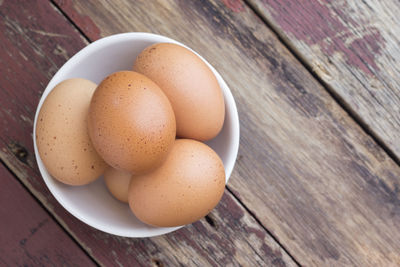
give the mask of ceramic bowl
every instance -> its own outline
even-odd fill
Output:
[[[118,201],[112,197],[105,186],[103,177],[85,186],[70,186],[59,182],[50,176],[38,153],[36,142],[34,137],[34,147],[37,163],[42,176],[51,193],[64,208],[81,221],[99,230],[112,234],[127,237],[149,237],[169,233],[181,227],[165,228],[153,227],[140,222],[132,213],[127,204]],[[88,79],[98,84],[108,75],[114,72],[122,70],[131,70],[136,56],[146,47],[154,43],[165,42],[182,44],[172,39],[163,36],[147,33],[122,33],[100,39],[88,45],[67,61],[54,76],[47,86],[41,98],[36,112],[34,124],[34,133],[36,129],[36,124],[39,111],[43,102],[52,89],[63,80],[70,78],[83,78]],[[216,138],[207,142],[219,155],[224,163],[227,183],[234,166],[238,151],[239,143],[239,122],[236,104],[229,88],[218,72],[206,61],[200,56],[207,64],[215,75],[223,91],[225,101],[226,115],[223,129]]]

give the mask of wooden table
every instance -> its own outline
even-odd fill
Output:
[[[133,266],[297,266],[400,266],[400,16],[400,3],[394,0],[336,1],[267,0],[157,1],[94,1],[0,0],[0,206],[0,265]],[[65,61],[90,42],[115,33],[136,31],[151,32],[168,36],[186,44],[200,53],[220,72],[229,85],[238,105],[241,127],[240,151],[235,168],[220,204],[205,218],[176,232],[154,238],[134,239],[117,237],[92,229],[65,211],[51,195],[40,176],[33,153],[32,132],[34,114],[41,95],[49,80]]]

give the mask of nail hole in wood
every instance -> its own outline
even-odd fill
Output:
[[[22,238],[24,239],[20,240],[20,242],[19,242],[21,246],[24,246],[27,240],[26,238]]]
[[[152,263],[153,262],[155,266],[159,267],[163,267],[165,265],[158,259],[152,259]]]
[[[217,228],[216,225],[215,220],[211,217],[210,213],[209,215],[207,215],[206,214],[205,219],[209,225],[215,228]]]
[[[26,164],[27,162],[28,153],[27,149],[22,146],[19,144],[15,142],[13,142],[9,144],[9,148],[14,155],[22,162]]]

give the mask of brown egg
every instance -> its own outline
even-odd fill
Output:
[[[109,166],[105,171],[104,174],[104,178],[106,186],[112,195],[117,199],[123,202],[128,203],[128,193],[129,185],[132,175],[131,173],[119,170],[117,170]]]
[[[131,71],[121,71],[110,75],[100,83],[94,94],[90,105],[88,121],[89,134],[95,148],[105,161],[112,167],[134,173],[142,173],[158,167],[165,158],[175,140],[176,132],[176,126],[174,114],[170,103],[160,88],[148,78],[138,73]]]
[[[89,80],[81,79],[70,79],[62,82],[55,87],[46,98],[40,110],[37,121],[36,130],[36,140],[39,153],[41,158],[49,173],[58,180],[66,184],[75,185],[83,185],[93,181],[103,173],[106,167],[106,163],[102,160],[93,147],[87,131],[87,118],[90,101],[97,85]]]
[[[137,176],[132,178],[129,190],[129,204],[131,209],[138,219],[148,224],[163,227],[172,227],[191,223],[199,219],[207,214],[217,205],[223,194],[225,186],[225,175],[223,163],[217,154],[208,146],[198,141],[187,139],[177,139],[165,162],[159,168],[152,172],[144,175]]]
[[[143,50],[137,57],[133,67],[133,70],[143,74],[158,84],[170,100],[175,113],[177,128],[177,136],[187,138],[205,141],[214,138],[220,131],[224,123],[225,110],[223,94],[218,82],[215,76],[209,67],[195,54],[189,50],[179,45],[168,43],[158,43]]]

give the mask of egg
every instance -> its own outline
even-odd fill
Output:
[[[207,145],[198,141],[187,139],[179,139],[175,141],[172,149],[164,163],[157,169],[152,172],[143,175],[133,176],[131,182],[129,190],[129,206],[138,219],[150,225],[162,227],[169,227],[178,226],[191,223],[201,218],[210,212],[217,204],[220,200],[223,194],[225,186],[225,173],[223,163],[217,154]]]
[[[176,136],[176,124],[173,110],[168,99],[160,88],[153,81],[141,74],[131,71],[121,71],[112,74],[105,78],[98,86],[92,98],[89,110],[88,123],[89,134],[96,150],[107,163],[114,168],[137,174],[149,171],[157,167],[162,163],[173,144]]]
[[[36,141],[38,150],[40,157],[48,172],[56,179],[66,184],[73,185],[83,185],[92,182],[102,174],[106,168],[106,164],[97,153],[92,144],[87,131],[87,116],[91,98],[96,88],[96,84],[88,80],[75,78],[66,80],[58,84],[49,94],[44,101],[37,118],[36,133]]]
[[[117,199],[123,202],[128,203],[128,193],[129,185],[132,175],[131,173],[119,170],[117,170],[111,167],[109,167],[105,170],[104,175],[104,179],[106,186],[111,194]]]
[[[185,47],[176,44],[168,43],[159,43],[150,46],[143,50],[137,57],[134,63],[133,70],[143,74],[148,77],[160,86],[171,102],[176,118],[177,136],[204,141],[214,138],[220,131],[224,123],[225,111],[223,93],[215,76],[211,70],[201,58]]]

